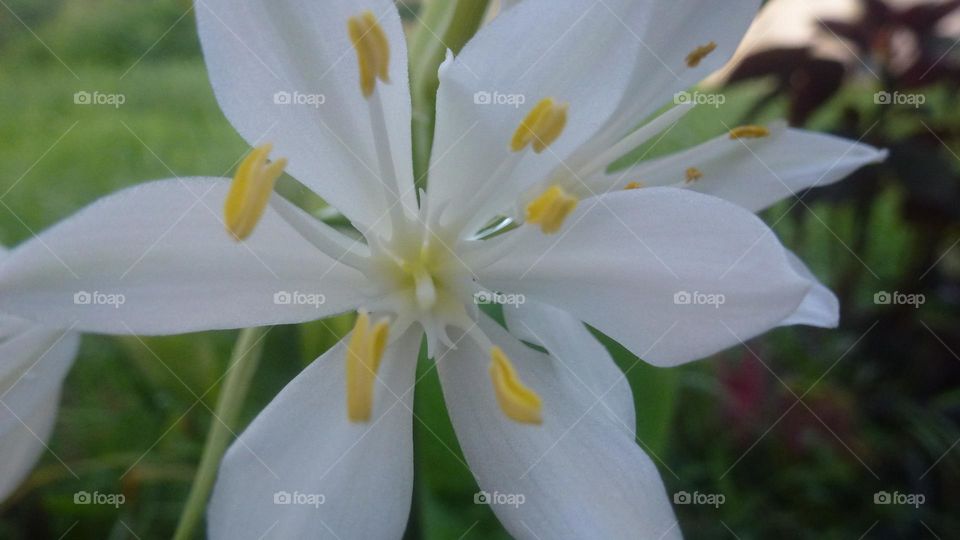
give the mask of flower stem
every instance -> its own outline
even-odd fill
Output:
[[[245,329],[241,331],[235,344],[227,367],[226,378],[220,391],[216,408],[214,412],[201,460],[194,478],[189,495],[173,538],[177,540],[189,540],[202,519],[209,495],[212,489],[220,461],[237,427],[241,408],[260,360],[264,336],[269,331],[268,327]]]
[[[410,69],[412,108],[413,162],[417,187],[425,187],[430,160],[435,118],[436,92],[439,84],[437,71],[448,49],[457,54],[478,29],[487,10],[490,0],[434,0],[425,3],[423,12],[419,19],[421,23],[412,36],[410,42]]]

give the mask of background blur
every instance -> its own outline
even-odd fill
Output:
[[[836,133],[892,150],[890,159],[835,186],[814,190],[765,212],[764,218],[840,297],[843,310],[840,330],[781,329],[710,359],[669,371],[650,368],[611,344],[634,387],[639,421],[638,442],[655,457],[687,538],[948,538],[960,535],[956,493],[960,490],[960,235],[960,31],[952,14],[960,3],[786,0],[769,2],[738,57],[742,61],[699,91],[713,97],[659,143],[639,150],[634,157],[650,157],[721,134],[724,126],[787,117],[795,125]],[[189,175],[228,176],[248,149],[219,111],[206,78],[190,0],[0,0],[0,240],[10,247],[111,191],[149,179]],[[235,332],[163,338],[85,336],[80,357],[65,385],[62,410],[48,451],[21,490],[0,506],[0,538],[167,538],[172,534],[199,457]],[[489,508],[473,503],[477,485],[464,465],[442,403],[435,370],[417,386],[415,423],[417,480],[409,538],[507,538]],[[306,365],[349,329],[350,319],[272,329],[246,412],[245,423]],[[74,503],[78,492],[123,493],[126,501],[120,507]],[[289,179],[280,189],[309,208],[320,205]],[[83,92],[123,96],[105,104],[84,103]]]

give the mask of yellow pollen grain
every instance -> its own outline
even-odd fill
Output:
[[[751,139],[767,137],[770,134],[769,129],[763,126],[753,125],[745,125],[732,129],[729,133],[730,140]]]
[[[533,224],[539,224],[544,234],[552,234],[559,231],[568,215],[573,212],[579,201],[576,197],[570,195],[558,185],[553,185],[526,206],[526,222]]]
[[[268,164],[267,159],[272,147],[269,143],[253,149],[241,163],[236,172],[224,204],[224,221],[227,230],[235,240],[243,240],[252,233],[263,214],[277,180],[282,173],[287,163],[286,159],[280,159]]]
[[[348,33],[357,55],[360,75],[360,85],[364,97],[369,97],[373,92],[378,78],[385,83],[389,83],[389,71],[390,53],[389,42],[384,31],[373,13],[368,10],[347,20]]]
[[[503,351],[494,345],[491,349],[491,362],[489,370],[498,404],[505,415],[516,422],[528,424],[542,424],[542,401],[538,394],[523,384],[520,380],[515,368]]]
[[[703,173],[699,169],[695,167],[691,167],[685,170],[685,178],[687,183],[691,183],[701,179],[703,177]]]
[[[511,138],[510,147],[512,151],[519,152],[531,144],[535,153],[540,153],[553,143],[562,133],[566,125],[569,103],[558,103],[550,97],[540,100],[521,122]]]
[[[387,342],[389,331],[389,325],[384,319],[371,328],[368,314],[362,311],[358,315],[346,350],[346,395],[348,419],[352,422],[366,422],[370,420],[372,413],[375,383],[379,367]]]
[[[704,58],[705,58],[717,48],[717,44],[712,41],[704,45],[699,46],[686,56],[686,63],[688,67],[693,68],[698,66]]]
[[[645,186],[646,185],[641,182],[635,181],[630,181],[624,188],[624,190],[632,190],[639,189],[645,187]]]

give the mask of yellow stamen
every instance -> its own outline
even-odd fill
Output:
[[[228,231],[236,240],[243,240],[251,234],[262,216],[276,182],[286,165],[288,160],[281,158],[267,165],[267,158],[273,146],[266,144],[253,149],[241,163],[236,172],[224,205],[225,224]]]
[[[521,382],[514,367],[508,358],[499,347],[494,346],[491,350],[491,357],[492,361],[489,369],[495,392],[496,398],[501,409],[507,417],[517,422],[529,424],[542,424],[542,404],[541,399],[536,393]]]
[[[745,125],[732,129],[729,134],[731,140],[735,140],[747,138],[750,139],[767,137],[770,133],[767,127],[755,125]]]
[[[358,315],[346,352],[346,391],[348,419],[352,422],[368,422],[372,412],[376,376],[387,341],[389,330],[387,321],[380,321],[371,329],[368,314],[361,311]]]
[[[693,68],[698,66],[704,58],[714,51],[718,47],[715,42],[712,41],[707,44],[699,46],[692,51],[686,58],[686,63],[688,67]]]
[[[360,74],[360,85],[364,97],[369,97],[374,91],[377,78],[385,83],[389,83],[389,75],[388,71],[390,59],[389,43],[385,34],[376,17],[371,11],[367,10],[359,15],[352,17],[348,20],[348,33],[357,54]]]
[[[511,151],[518,152],[532,144],[535,153],[540,153],[556,140],[562,133],[567,121],[568,103],[557,104],[552,98],[544,98],[531,110],[519,125],[511,140],[510,145]]]
[[[646,185],[641,182],[635,181],[634,181],[627,183],[623,190],[630,190],[639,189],[645,187],[645,186]]]
[[[686,183],[691,183],[696,181],[700,179],[704,176],[702,172],[697,168],[695,167],[689,167],[685,172]]]
[[[569,195],[559,185],[553,185],[526,206],[526,222],[534,224],[539,224],[544,234],[550,234],[558,232],[566,218],[576,207],[579,201],[576,197]]]

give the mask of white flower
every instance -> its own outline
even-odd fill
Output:
[[[461,447],[483,491],[523,496],[523,505],[492,505],[511,535],[522,538],[671,538],[680,534],[655,466],[634,442],[632,397],[622,374],[582,323],[597,327],[652,364],[671,366],[706,356],[784,323],[834,324],[836,301],[749,210],[883,157],[870,147],[783,128],[760,140],[765,130],[753,127],[684,154],[636,166],[632,180],[674,186],[626,190],[604,173],[610,162],[664,129],[687,109],[678,106],[635,132],[634,128],[673,96],[722,64],[737,45],[759,2],[525,0],[508,9],[441,68],[429,191],[418,198],[412,179],[409,94],[403,32],[395,7],[388,0],[250,1],[208,0],[197,5],[199,31],[215,93],[225,114],[255,149],[241,165],[233,182],[208,177],[159,181],[110,195],[20,247],[0,271],[0,303],[12,312],[51,324],[98,332],[160,334],[308,321],[351,310],[360,311],[353,334],[302,371],[252,423],[226,455],[208,513],[212,538],[277,537],[400,538],[408,517],[412,479],[412,396],[417,355],[425,335]],[[346,215],[363,238],[355,241],[270,193],[283,168]],[[510,334],[475,308],[474,295],[495,292],[528,301],[506,309]],[[126,300],[119,309],[77,309],[68,299],[77,288],[120,293]],[[488,226],[504,214],[524,222],[516,230]],[[745,143],[786,182],[761,173]],[[710,305],[682,301],[682,293],[725,299]],[[227,239],[218,209],[225,204],[225,226],[240,242]],[[483,92],[514,96],[501,105]],[[549,356],[524,345],[518,338],[544,346]],[[271,149],[286,159],[267,163]]]
[[[5,500],[26,476],[46,447],[46,442],[54,426],[62,383],[74,360],[79,343],[79,336],[73,332],[49,329],[28,321],[7,315],[0,315],[0,454],[4,463],[0,470],[0,501]],[[0,246],[0,259],[6,258],[6,250]]]

